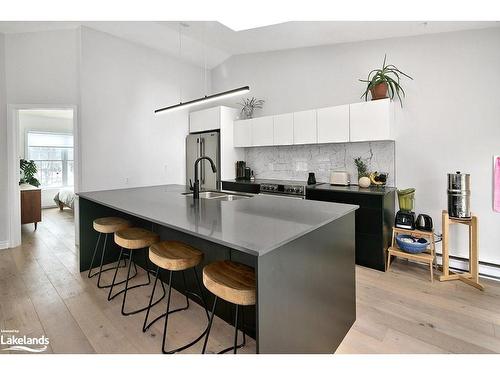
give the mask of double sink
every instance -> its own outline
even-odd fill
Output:
[[[252,197],[252,195],[231,192],[213,191],[202,191],[198,194],[200,199],[204,199],[224,201],[231,201],[243,199],[247,199]],[[185,196],[192,197],[193,193],[190,192],[181,194]]]

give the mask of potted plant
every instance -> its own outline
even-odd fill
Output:
[[[361,187],[366,188],[370,186],[371,182],[370,178],[369,177],[368,167],[366,163],[361,157],[354,158],[354,162],[358,172],[358,185]]]
[[[34,161],[30,160],[20,159],[20,167],[21,175],[19,183],[20,185],[24,183],[25,183],[38,187],[40,186],[40,182],[38,180],[35,176],[37,172],[37,167]]]
[[[242,102],[237,103],[242,107],[240,112],[244,119],[249,119],[253,118],[254,110],[257,109],[262,109],[265,102],[265,101],[261,99],[257,99],[254,97],[250,98],[246,98],[241,101]]]
[[[400,84],[401,75],[413,80],[413,78],[400,70],[393,64],[386,65],[386,56],[385,54],[382,69],[375,69],[369,72],[367,80],[361,79],[359,81],[367,83],[367,87],[361,98],[365,98],[366,102],[368,99],[368,92],[371,93],[372,100],[387,98],[388,93],[391,99],[394,99],[394,96],[397,95],[402,106],[401,93],[404,98],[406,94]]]

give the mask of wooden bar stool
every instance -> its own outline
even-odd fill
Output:
[[[237,344],[238,330],[238,314],[239,306],[244,306],[255,305],[256,301],[256,286],[255,273],[253,268],[243,264],[226,260],[224,261],[218,261],[210,264],[203,269],[203,282],[206,288],[215,295],[214,303],[211,313],[203,347],[202,353],[205,353],[212,324],[218,298],[220,298],[236,305],[234,327],[235,325],[234,345],[226,349],[222,350],[219,354],[225,353],[232,350],[235,355],[238,348],[242,347],[246,344],[245,334],[243,330],[243,342],[239,345]]]
[[[157,266],[156,276],[143,326],[143,332],[146,332],[149,327],[161,318],[165,317],[162,344],[162,352],[165,354],[172,354],[187,349],[201,340],[207,331],[208,327],[193,341],[181,347],[168,351],[165,349],[169,314],[185,310],[189,308],[189,295],[197,297],[202,303],[208,319],[209,317],[203,292],[196,269],[196,266],[203,260],[203,253],[200,251],[184,243],[177,241],[165,241],[151,245],[149,249],[149,258],[151,262]],[[147,322],[152,304],[154,294],[159,275],[160,269],[164,269],[169,271],[168,292],[166,312],[156,318],[148,324]],[[170,311],[170,307],[172,284],[172,276],[175,271],[182,271],[186,300],[186,306]],[[194,274],[199,293],[199,295],[191,291],[188,291],[186,282],[185,273],[187,269],[192,269]],[[161,281],[163,287],[163,282]]]
[[[111,286],[108,295],[108,302],[123,292],[123,297],[121,313],[126,316],[141,312],[147,309],[146,307],[133,311],[125,312],[126,299],[128,290],[143,286],[147,286],[151,283],[150,270],[148,266],[148,258],[145,251],[142,252],[144,256],[145,264],[145,268],[148,279],[147,283],[140,284],[129,287],[130,274],[132,262],[134,263],[133,256],[136,251],[147,248],[153,244],[159,241],[159,235],[151,231],[141,228],[128,228],[115,232],[114,237],[115,243],[121,247],[120,253]],[[119,263],[122,258],[124,249],[129,251],[129,262],[126,280],[124,280],[126,286],[120,291],[112,295],[113,287],[117,285],[116,280],[117,272],[118,274]],[[163,296],[156,301],[152,306],[153,306],[160,302],[165,296],[165,289],[162,284],[163,290]]]
[[[130,222],[122,218],[118,217],[104,217],[93,220],[93,227],[99,234],[92,258],[89,270],[87,277],[91,278],[98,275],[97,288],[106,288],[111,286],[111,284],[105,285],[101,285],[101,276],[102,272],[104,272],[115,269],[115,267],[111,267],[103,269],[103,264],[105,256],[108,234],[112,234],[116,232],[130,227]],[[92,273],[94,266],[94,261],[96,257],[98,249],[102,234],[104,234],[104,241],[102,249],[100,265],[99,266],[99,271]],[[126,260],[124,260],[125,264],[123,267],[127,266],[126,265]],[[138,273],[136,273],[133,277]]]

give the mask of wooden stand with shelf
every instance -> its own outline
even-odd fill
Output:
[[[442,269],[443,275],[439,276],[439,281],[459,280],[480,290],[484,291],[484,286],[479,283],[478,264],[478,216],[472,215],[470,219],[465,219],[451,218],[446,210],[443,210],[442,215]],[[469,272],[461,273],[455,273],[449,270],[449,228],[451,224],[463,224],[468,226],[469,234]]]
[[[388,271],[390,266],[391,256],[394,256],[424,263],[429,265],[431,282],[433,282],[433,269],[436,259],[434,232],[429,232],[417,230],[410,230],[393,227],[392,232],[393,232],[392,237],[391,247],[388,248],[387,252],[388,256],[387,263],[387,267],[386,271]],[[421,238],[427,238],[429,241],[429,248],[424,252],[416,254],[405,252],[398,247],[395,239],[398,234],[405,234]]]

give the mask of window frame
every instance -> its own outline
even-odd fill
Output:
[[[35,162],[40,161],[56,162],[61,161],[62,163],[62,185],[55,187],[45,186],[41,185],[42,190],[53,189],[57,189],[69,187],[74,187],[74,179],[69,185],[68,176],[68,159],[68,149],[73,149],[73,163],[75,162],[74,153],[74,134],[71,132],[64,132],[58,131],[56,132],[31,129],[26,129],[24,137],[25,159],[29,160],[29,141],[28,141],[30,133],[37,134],[46,134],[64,136],[71,136],[73,139],[73,146],[60,146],[56,147],[65,149],[62,155],[62,159],[46,160],[35,160]],[[31,146],[34,147],[51,147],[49,146]],[[73,166],[74,169],[74,163]]]

